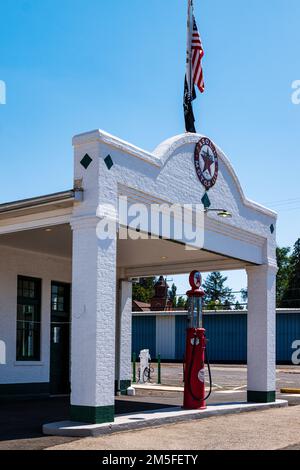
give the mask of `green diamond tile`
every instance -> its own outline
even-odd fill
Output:
[[[205,208],[206,209],[210,207],[211,205],[210,199],[209,198],[206,192],[205,193],[202,198],[201,201]]]
[[[93,161],[91,157],[87,154],[81,159],[80,163],[86,170],[92,162]]]
[[[105,159],[104,160],[105,163],[109,171],[111,169],[113,165],[113,161],[110,155],[107,155]]]
[[[275,230],[275,228],[273,224],[271,224],[270,229],[271,234],[273,234]]]

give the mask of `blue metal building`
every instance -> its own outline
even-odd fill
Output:
[[[134,313],[132,319],[133,323],[132,334],[132,351],[138,355],[140,350],[146,348],[150,350],[150,355],[154,360],[159,353],[164,361],[182,361],[185,349],[185,333],[187,326],[187,312],[146,312],[142,313]],[[203,322],[207,332],[209,357],[211,362],[220,363],[247,363],[247,311],[231,312],[205,312]],[[277,328],[276,339],[276,351],[277,363],[291,364],[294,350],[293,343],[300,339],[300,309],[286,310],[278,309],[276,317]]]

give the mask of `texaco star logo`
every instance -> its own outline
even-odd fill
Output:
[[[201,183],[207,190],[214,186],[216,182],[218,175],[218,157],[216,149],[213,143],[207,138],[203,136],[196,145],[194,157],[195,169],[198,177]]]

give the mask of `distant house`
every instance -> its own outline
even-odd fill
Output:
[[[172,302],[169,298],[168,294],[168,290],[169,286],[163,276],[160,276],[158,280],[154,286],[154,294],[149,303],[144,302],[136,300],[132,300],[132,312],[158,311],[172,310]]]
[[[151,311],[159,311],[170,310],[172,307],[172,301],[169,299],[168,292],[169,287],[167,283],[165,278],[161,275],[158,280],[154,286],[154,296],[151,298],[150,303],[151,301],[150,307]]]
[[[150,311],[150,303],[140,302],[142,301],[133,300],[132,303],[132,311],[135,312],[139,312]]]

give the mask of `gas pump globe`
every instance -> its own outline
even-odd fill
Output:
[[[202,319],[202,312],[203,298],[205,293],[201,286],[202,282],[202,277],[200,271],[192,271],[189,277],[189,282],[192,289],[187,292],[188,300],[188,312],[189,328],[202,328],[203,324]]]
[[[186,337],[186,353],[185,357],[184,388],[184,408],[189,409],[206,409],[206,399],[210,396],[212,383],[210,371],[209,362],[207,361],[210,383],[210,390],[207,396],[205,396],[205,371],[206,341],[205,330],[203,327],[202,314],[204,291],[201,286],[202,282],[202,277],[200,271],[192,271],[189,277],[191,289],[187,292],[188,300],[188,325]]]

